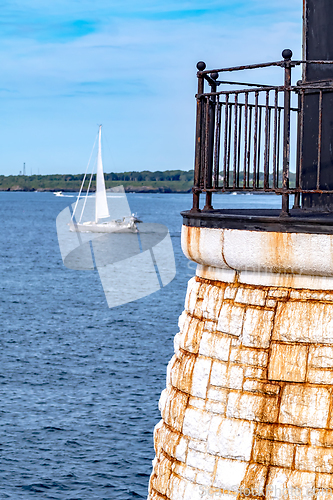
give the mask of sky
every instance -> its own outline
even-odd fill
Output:
[[[295,58],[301,58],[302,0],[218,0],[166,0],[55,0],[0,0],[0,144],[0,175],[17,175],[26,163],[26,174],[81,173],[85,171],[99,125],[103,125],[104,172],[118,172],[134,170],[193,169],[195,114],[196,62],[204,59],[208,68],[280,60],[283,48],[292,48]],[[261,82],[281,83],[283,76],[280,69],[260,74]]]

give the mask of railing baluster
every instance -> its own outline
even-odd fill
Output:
[[[258,106],[258,112],[259,116],[258,121],[258,136],[257,141],[258,145],[257,150],[257,157],[256,178],[256,186],[258,189],[260,185],[259,182],[260,170],[261,150],[261,145],[262,125],[262,110],[261,106]]]
[[[235,95],[234,110],[234,134],[233,155],[233,188],[237,187],[236,186],[236,178],[237,158],[237,140],[238,120],[238,94]]]
[[[273,187],[275,190],[277,186],[276,179],[277,181],[276,170],[277,164],[276,166],[277,156],[277,117],[278,109],[277,111],[278,103],[278,92],[279,91],[275,90],[274,109],[274,122],[273,143]]]
[[[259,93],[257,90],[255,93],[255,108],[254,129],[254,147],[253,168],[253,189],[257,188],[256,183],[257,157],[257,137],[258,117],[258,99]]]
[[[241,147],[242,127],[242,112],[243,104],[238,104],[239,110],[239,118],[238,135],[238,139],[237,158],[237,177],[236,181],[237,187],[240,187],[240,169],[241,151]]]
[[[224,148],[223,169],[223,188],[224,190],[227,186],[228,188],[227,169],[227,151],[228,131],[228,127],[229,99],[229,94],[226,95],[225,104],[225,116],[224,137]]]
[[[248,187],[247,178],[247,154],[248,124],[248,92],[246,92],[245,95],[244,116],[244,167],[243,184],[243,188]]]
[[[270,122],[269,115],[270,117],[269,100],[269,91],[267,91],[266,94],[265,116],[265,139],[264,160],[264,189],[268,189],[269,165],[269,147],[270,131],[269,120]]]
[[[282,112],[281,108],[279,108],[278,113],[278,136],[277,143],[278,141],[277,148],[277,187],[279,187],[279,183],[280,169],[279,171],[280,165],[280,158],[281,138],[281,112]],[[281,170],[281,177],[282,175],[282,168]]]
[[[217,96],[216,109],[217,109],[216,116],[215,140],[214,159],[214,188],[218,188],[219,182],[219,165],[220,149],[221,115],[221,104],[219,100],[219,96]]]
[[[247,181],[248,187],[250,184],[250,172],[251,152],[251,135],[252,121],[252,117],[253,105],[249,105],[249,130],[248,149],[247,158],[248,162],[247,175]]]
[[[227,185],[229,188],[230,178],[230,170],[231,150],[231,145],[232,125],[232,109],[233,104],[229,102],[229,115],[228,120],[229,118],[228,129],[228,146],[227,165]]]

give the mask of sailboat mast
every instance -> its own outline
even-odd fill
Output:
[[[96,179],[96,192],[95,215],[95,222],[97,223],[99,219],[110,217],[109,213],[107,201],[105,185],[103,169],[101,149],[101,130],[102,126],[100,124],[99,128],[98,143],[97,168]]]

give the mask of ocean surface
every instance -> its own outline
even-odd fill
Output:
[[[113,309],[108,308],[97,271],[72,271],[63,266],[58,246],[55,221],[58,213],[76,200],[68,197],[56,197],[51,193],[20,193],[0,192],[1,225],[0,244],[0,328],[0,499],[122,500],[145,499],[154,456],[153,443],[153,428],[160,419],[157,402],[165,384],[166,366],[173,353],[173,338],[177,331],[177,322],[183,308],[187,282],[195,274],[195,266],[182,255],[180,244],[181,218],[179,211],[191,208],[191,194],[128,194],[131,211],[136,213],[145,221],[165,224],[169,229],[173,242],[177,271],[175,279],[163,289],[143,299]],[[215,195],[214,207],[280,208],[281,199],[277,196]]]

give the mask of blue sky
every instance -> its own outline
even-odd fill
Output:
[[[297,58],[301,57],[302,0],[207,1],[103,0],[96,2],[89,0],[0,0],[0,99],[0,129],[2,146],[0,150],[0,174],[18,174],[25,161],[27,173],[79,173],[85,170],[99,122],[103,124],[105,171],[187,169],[193,168],[196,71],[197,60],[205,60],[209,68],[281,59],[282,48],[290,47]],[[279,81],[282,76],[275,68],[271,74],[262,75],[263,79]]]

